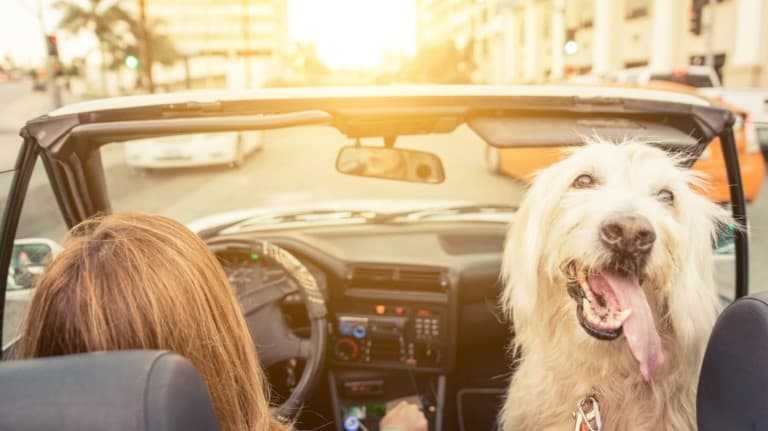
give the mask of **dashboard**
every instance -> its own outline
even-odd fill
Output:
[[[384,400],[420,393],[426,388],[431,395],[422,399],[441,414],[449,414],[458,408],[452,386],[501,387],[509,371],[506,347],[510,338],[509,324],[500,320],[496,307],[500,289],[498,279],[506,225],[493,222],[432,222],[424,223],[321,227],[239,234],[232,237],[272,241],[294,254],[316,278],[328,309],[327,388],[317,390],[320,399],[330,392],[336,424],[349,414],[376,399]],[[237,294],[262,284],[292,282],[282,269],[266,260],[241,255],[223,262],[226,274]],[[303,335],[308,321],[301,296],[292,293],[282,300],[283,315],[297,334]]]
[[[252,237],[273,241],[295,254],[315,277],[329,309],[331,364],[374,368],[417,369],[432,371],[450,371],[454,363],[458,315],[459,283],[464,270],[479,265],[499,265],[504,229],[497,222],[461,229],[450,223],[433,223],[427,228],[408,225],[321,228]],[[255,259],[249,256],[232,255],[223,262],[226,274],[237,296],[256,286],[274,283],[291,283],[281,267],[265,259]],[[300,314],[302,299],[297,293],[285,297],[283,304],[289,315]],[[498,272],[491,270],[488,281],[493,285]],[[294,321],[302,322],[301,316],[292,316]]]

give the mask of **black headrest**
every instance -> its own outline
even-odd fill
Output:
[[[114,351],[0,363],[0,430],[9,431],[172,431],[215,430],[219,429],[212,403],[206,387],[194,366],[186,359],[176,354],[160,351]]]
[[[700,375],[697,397],[697,418],[699,430],[755,430],[768,429],[768,292],[738,299],[725,309],[719,317],[709,340]]]

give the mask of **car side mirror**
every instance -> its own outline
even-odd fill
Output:
[[[433,153],[401,149],[382,147],[345,146],[340,149],[336,162],[336,170],[343,174],[405,181],[437,184],[443,182],[445,178],[444,171],[441,159]]]
[[[29,238],[25,239],[19,239],[14,242],[9,271],[9,278],[7,286],[7,290],[18,290],[32,288],[37,280],[44,272],[53,259],[62,249],[60,245],[52,240],[44,238]]]

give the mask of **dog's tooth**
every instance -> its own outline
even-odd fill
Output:
[[[595,326],[599,326],[603,324],[602,323],[600,319],[596,314],[592,314],[591,317],[591,324],[592,322]]]
[[[622,311],[615,314],[615,319],[620,323],[618,324],[623,324],[626,320],[631,314],[632,313],[632,309],[627,309]]]

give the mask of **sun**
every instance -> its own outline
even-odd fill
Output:
[[[364,68],[376,68],[380,65],[383,55],[389,53],[413,54],[416,45],[415,36],[415,0],[288,0],[288,11],[289,31],[294,41],[307,41],[315,43],[319,57],[331,68],[359,69]]]

